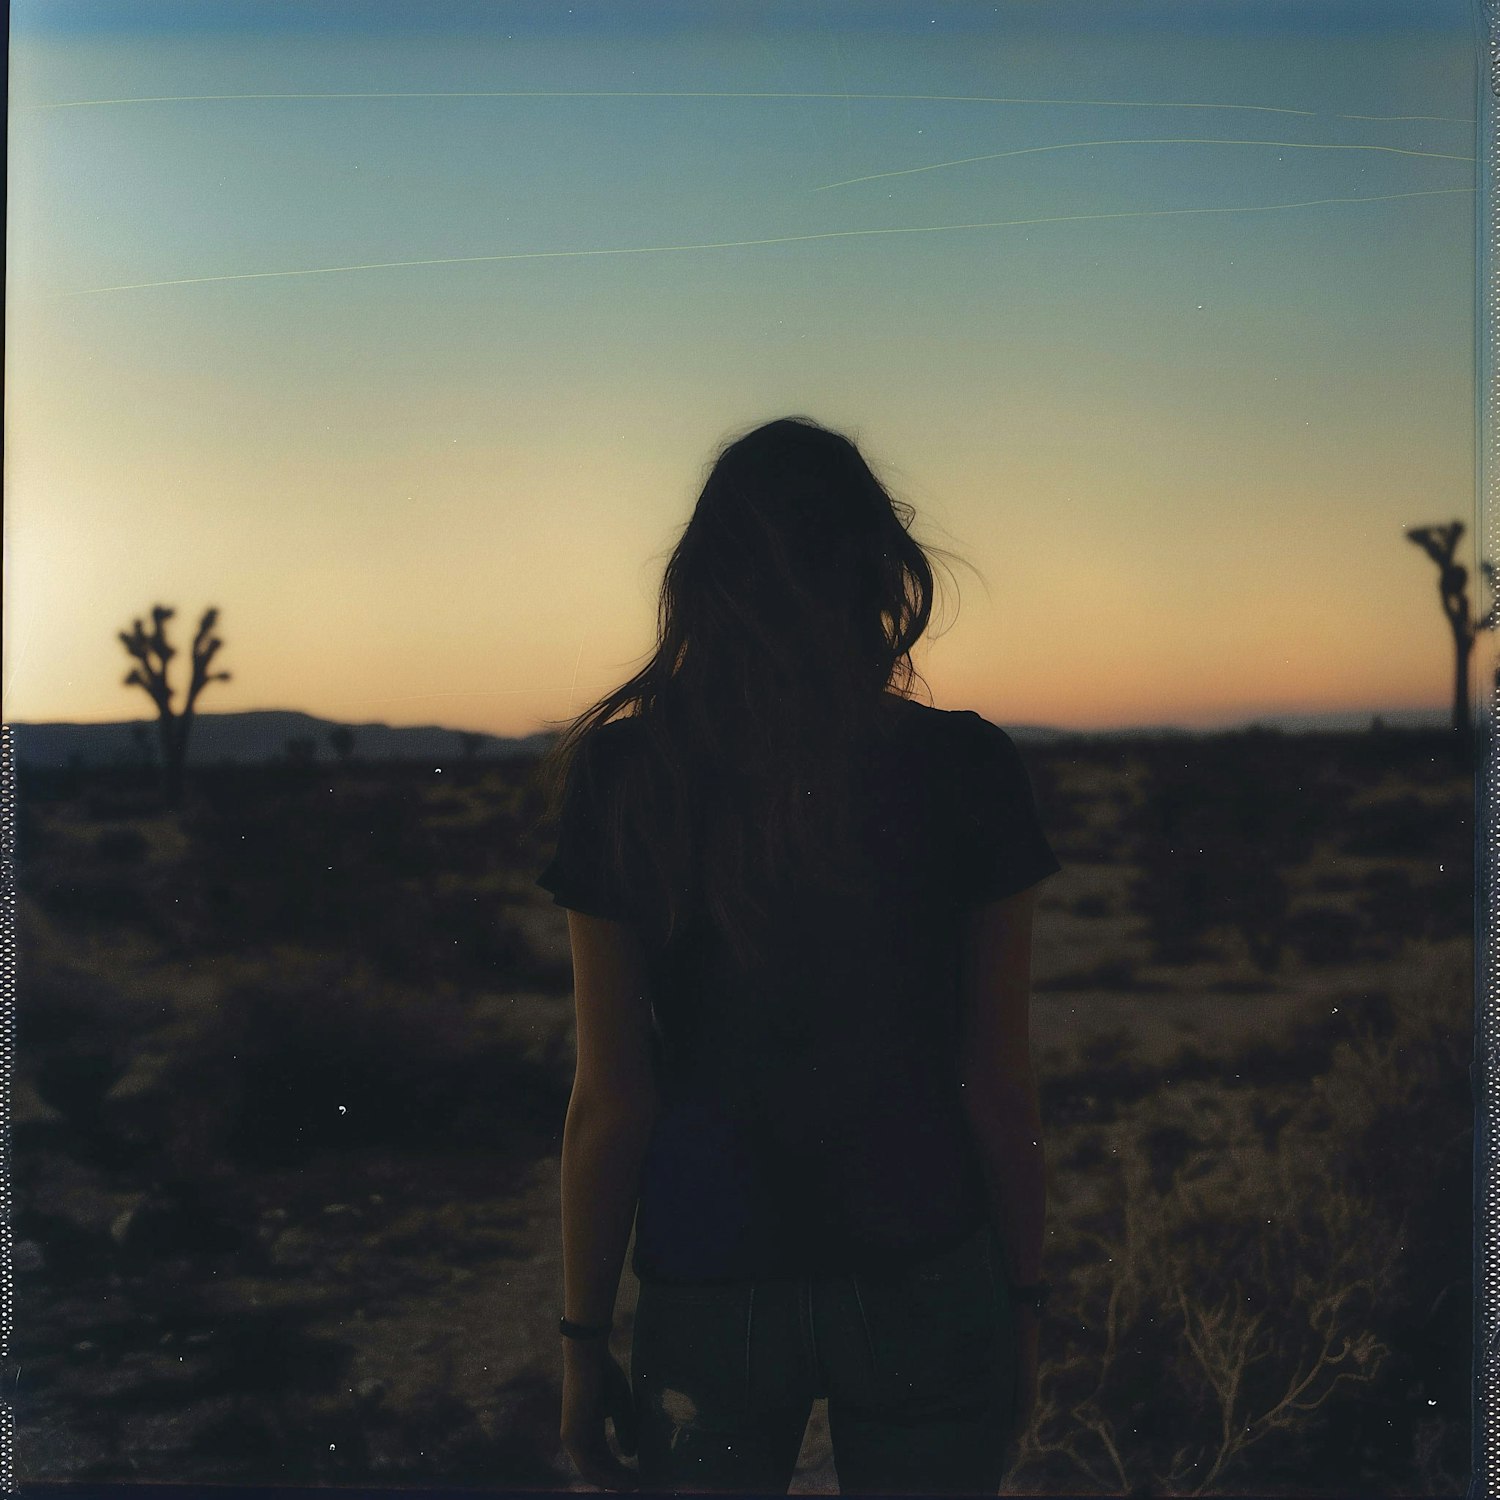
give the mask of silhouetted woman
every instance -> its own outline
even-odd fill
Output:
[[[556,854],[538,880],[570,914],[578,1058],[563,1144],[563,1446],[586,1479],[610,1488],[787,1491],[813,1399],[826,1396],[836,1469],[846,1491],[995,1492],[1034,1401],[1044,1200],[1039,1112],[1028,1047],[1031,931],[1037,882],[1061,868],[1041,828],[1030,781],[1010,737],[977,713],[940,711],[911,699],[911,651],[931,617],[933,574],[906,507],[887,493],[850,440],[802,417],[767,423],[721,449],[664,573],[656,650],[639,673],[568,724],[543,766],[559,817]],[[631,1226],[639,1290],[627,1378],[607,1343]],[[610,1453],[606,1418],[638,1473]]]

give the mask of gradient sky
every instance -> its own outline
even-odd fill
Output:
[[[177,606],[178,673],[201,609],[217,604],[230,682],[210,685],[200,709],[294,708],[332,718],[526,733],[578,710],[639,666],[651,644],[660,571],[720,440],[772,416],[803,411],[849,432],[917,515],[916,534],[969,560],[918,663],[940,707],[973,707],[1004,723],[1211,725],[1263,713],[1446,704],[1453,652],[1430,561],[1401,533],[1474,513],[1475,20],[1463,0],[1180,0],[1074,3],[514,4],[21,0],[11,11],[3,713],[8,721],[115,720],[149,713],[116,634],[158,601]]]

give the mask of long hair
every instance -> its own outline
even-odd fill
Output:
[[[538,771],[549,815],[559,809],[572,760],[588,735],[622,712],[641,721],[640,752],[620,761],[604,856],[619,875],[633,846],[651,865],[660,941],[669,942],[694,904],[748,968],[763,954],[777,902],[798,886],[858,894],[870,875],[855,856],[856,772],[862,749],[892,728],[892,697],[909,698],[918,675],[909,654],[931,621],[935,582],[927,552],[909,533],[914,511],[886,491],[852,440],[806,417],[785,417],[755,428],[720,448],[663,574],[655,647],[642,669],[570,721],[544,756]]]

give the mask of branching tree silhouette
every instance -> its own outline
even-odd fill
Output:
[[[1453,722],[1459,759],[1466,762],[1472,751],[1472,723],[1469,690],[1469,663],[1478,630],[1495,629],[1497,619],[1496,578],[1494,565],[1488,560],[1480,561],[1479,566],[1489,584],[1492,596],[1490,608],[1483,618],[1473,621],[1467,592],[1468,570],[1454,560],[1457,544],[1465,529],[1463,521],[1454,520],[1446,525],[1408,528],[1407,539],[1423,548],[1438,566],[1440,601],[1454,638],[1455,660]]]
[[[157,604],[152,611],[153,629],[148,634],[139,618],[135,619],[132,631],[118,633],[123,646],[139,663],[124,679],[124,685],[140,685],[148,694],[157,708],[163,792],[169,806],[180,803],[187,743],[196,702],[204,687],[213,680],[230,680],[229,671],[210,672],[210,664],[223,642],[212,634],[219,612],[214,606],[204,612],[191,647],[191,674],[182,710],[174,710],[172,702],[175,690],[168,681],[169,663],[178,651],[166,640],[165,623],[175,615],[175,609]]]
[[[1476,625],[1476,630],[1483,629],[1495,630],[1500,627],[1500,586],[1495,565],[1490,560],[1480,560],[1479,566],[1490,590],[1491,600],[1490,609]],[[1494,692],[1500,696],[1500,663],[1497,663],[1494,672]]]

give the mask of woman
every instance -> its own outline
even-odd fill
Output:
[[[577,1019],[577,1067],[563,1142],[563,1446],[586,1479],[607,1488],[787,1491],[813,1399],[826,1396],[835,1464],[846,1491],[995,1492],[1034,1401],[1044,1201],[1040,1122],[1027,1038],[1032,916],[1038,882],[1061,868],[1043,833],[1026,771],[1005,732],[973,712],[944,712],[911,700],[911,650],[931,618],[933,569],[907,529],[913,514],[882,487],[852,441],[802,417],[759,427],[721,449],[664,573],[656,650],[638,673],[568,725],[543,767],[559,814],[557,852],[538,880],[569,913]],[[607,1345],[631,1225],[639,1290],[628,1380]],[[638,1470],[610,1453],[605,1419]]]

